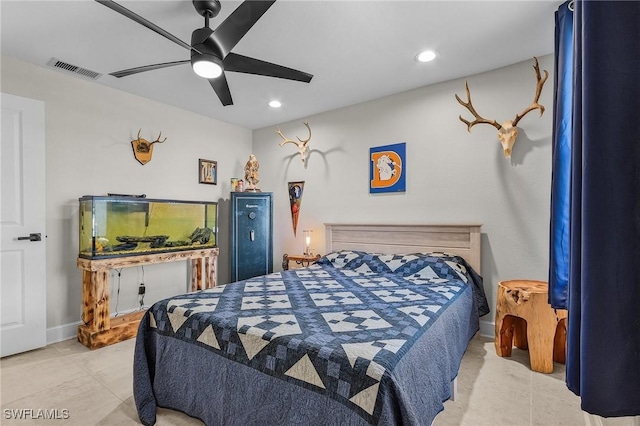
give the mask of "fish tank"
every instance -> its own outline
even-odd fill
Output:
[[[84,196],[79,199],[79,257],[89,259],[109,258],[217,247],[217,230],[218,208],[217,202],[168,200],[160,199],[149,199],[143,196]]]

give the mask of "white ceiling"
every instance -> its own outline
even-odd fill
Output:
[[[196,76],[188,64],[143,73],[118,79],[107,73],[149,64],[189,59],[189,51],[98,3],[90,0],[1,1],[1,54],[45,67],[52,57],[103,74],[95,82],[251,129],[256,129],[428,85],[491,70],[553,52],[554,12],[562,2],[545,0],[477,1],[354,1],[278,0],[235,47],[234,52],[314,74],[310,84],[255,75],[226,73],[235,105],[223,107],[207,81]],[[192,30],[203,26],[204,20],[194,9],[191,1],[123,1],[119,3],[189,44]],[[215,29],[241,2],[222,0],[222,12],[209,23]],[[429,63],[417,63],[413,57],[424,48],[438,51],[438,59]],[[268,108],[267,101],[277,98],[284,105],[278,109]]]

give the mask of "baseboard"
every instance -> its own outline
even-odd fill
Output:
[[[493,322],[484,321],[480,321],[480,329],[479,331],[481,336],[486,337],[493,339],[495,336],[495,323]]]
[[[81,323],[80,321],[77,322],[63,325],[50,328],[48,328],[46,332],[47,338],[47,345],[75,338],[77,333],[78,327]]]
[[[77,337],[78,326],[82,324],[79,320],[78,322],[71,323],[49,328],[48,328],[46,332],[47,336],[47,340],[46,344],[48,345],[66,340],[72,339]],[[127,314],[139,310],[134,308],[125,311],[121,311],[117,314],[120,315]],[[143,308],[147,308],[146,304]]]

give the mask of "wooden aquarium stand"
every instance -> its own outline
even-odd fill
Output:
[[[143,316],[145,311],[139,311],[112,318],[110,312],[110,290],[109,279],[111,270],[115,269],[180,261],[191,261],[191,291],[196,291],[216,287],[216,268],[218,248],[209,248],[162,253],[102,259],[93,259],[77,258],[77,267],[82,269],[83,293],[82,320],[84,324],[78,327],[77,338],[79,342],[91,349],[95,349],[126,340],[136,336],[139,322]]]

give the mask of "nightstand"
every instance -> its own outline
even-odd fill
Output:
[[[296,269],[302,267],[306,267],[316,262],[322,256],[319,254],[315,255],[292,255],[284,254],[283,259],[282,266],[283,270],[290,270],[289,264],[291,261],[295,261],[294,267],[290,269]]]
[[[498,291],[495,321],[495,346],[497,355],[501,357],[507,357],[511,356],[513,344],[520,349],[529,349],[531,370],[543,373],[553,373],[554,361],[564,363],[566,359],[566,323],[568,314],[566,310],[552,308],[548,302],[548,286],[547,282],[529,280],[510,280],[498,282]]]

